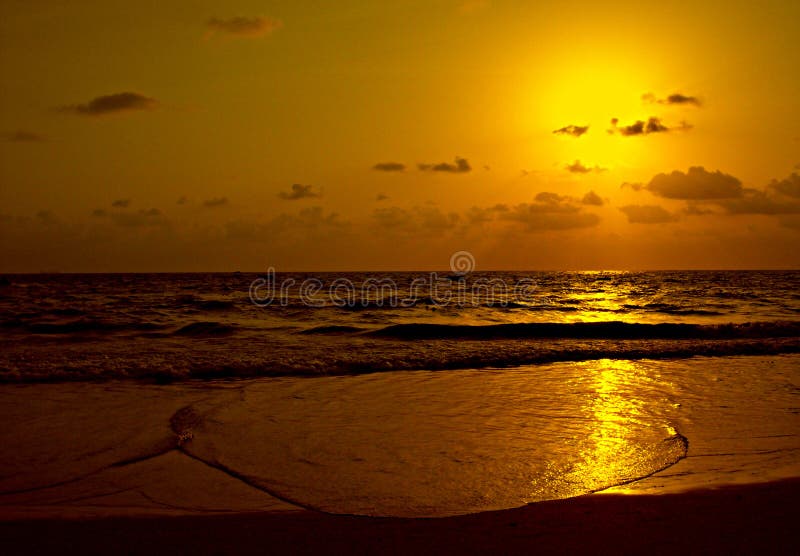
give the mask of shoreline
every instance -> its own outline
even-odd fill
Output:
[[[567,499],[540,502],[519,508],[440,518],[385,518],[333,515],[310,511],[202,515],[75,518],[60,519],[46,518],[0,520],[0,536],[5,554],[100,554],[121,551],[131,554],[189,553],[194,554],[313,554],[328,553],[395,554],[562,553],[642,553],[673,554],[679,551],[725,553],[792,553],[800,544],[800,531],[795,527],[800,520],[800,477],[764,483],[737,485],[664,494],[634,494],[598,493]]]

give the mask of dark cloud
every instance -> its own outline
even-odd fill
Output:
[[[585,205],[596,206],[601,206],[604,204],[604,200],[597,194],[593,191],[590,191],[585,194],[581,200],[581,203]]]
[[[111,204],[112,207],[119,208],[127,208],[131,205],[132,201],[131,199],[117,199],[119,200],[114,200]]]
[[[315,192],[312,185],[292,184],[290,192],[281,192],[277,195],[282,199],[287,200],[298,200],[308,198],[316,198],[321,196],[321,192]]]
[[[607,131],[612,134],[617,133],[624,136],[630,136],[647,135],[655,133],[662,133],[677,130],[686,130],[691,129],[690,125],[684,122],[680,126],[670,128],[663,124],[659,118],[655,117],[650,117],[647,121],[639,120],[632,124],[623,126],[619,126],[619,120],[614,117],[611,121],[612,128]]]
[[[185,196],[181,196],[176,202],[176,204],[180,205],[184,205],[188,203],[189,201],[187,197]]]
[[[628,205],[619,208],[627,217],[629,223],[642,224],[657,224],[677,221],[677,217],[669,212],[661,206],[653,205]]]
[[[440,235],[454,228],[461,220],[461,216],[455,212],[446,213],[435,207],[415,207],[411,210],[395,206],[375,209],[373,213],[374,222],[379,228],[411,235],[429,235],[433,234]]]
[[[589,129],[589,125],[583,126],[569,125],[553,131],[552,133],[557,134],[569,135],[575,137],[579,137],[586,133]]]
[[[109,214],[110,217],[115,224],[122,227],[135,228],[153,226],[160,226],[166,224],[166,222],[161,211],[155,207],[150,209],[142,209],[136,212],[116,212]]]
[[[229,204],[229,200],[225,197],[220,197],[216,198],[213,198],[203,201],[202,205],[207,208],[214,208],[226,206]]]
[[[275,18],[264,16],[260,16],[246,17],[241,16],[224,19],[225,18],[212,17],[205,24],[213,34],[217,32],[239,37],[248,37],[252,38],[264,36],[282,27],[283,24],[281,20]]]
[[[46,225],[51,225],[55,224],[59,222],[58,218],[55,215],[51,210],[41,210],[36,213],[36,217],[38,221]]]
[[[623,182],[619,188],[624,189],[628,188],[638,192],[644,189],[644,184],[636,182]]]
[[[405,170],[406,166],[404,163],[391,162],[376,163],[372,168],[373,170],[385,172],[401,172]]]
[[[350,223],[346,221],[342,221],[337,213],[325,213],[321,207],[310,207],[293,214],[282,213],[266,221],[236,220],[225,223],[225,234],[228,239],[261,242],[271,238],[291,239],[300,240],[309,234],[328,234],[335,231],[339,232],[349,227]]]
[[[592,171],[592,169],[583,165],[578,159],[574,163],[566,165],[565,168],[568,171],[572,173],[588,173]]]
[[[713,214],[717,214],[712,209],[706,208],[700,204],[689,202],[684,210],[684,214],[695,216],[701,216]]]
[[[99,209],[94,209],[91,213],[93,217],[105,217],[108,215],[108,211],[104,209],[98,208]]]
[[[583,165],[579,160],[575,160],[575,162],[571,164],[567,164],[564,169],[572,173],[581,173],[583,174],[593,172],[601,172],[605,170],[605,169],[598,166],[590,167]]]
[[[137,93],[128,92],[114,94],[97,97],[85,104],[63,106],[58,110],[88,116],[102,116],[129,111],[146,110],[153,109],[157,104],[156,100]]]
[[[32,132],[21,130],[17,130],[17,131],[4,134],[3,136],[7,141],[14,142],[42,142],[46,141],[46,137],[40,134]]]
[[[375,200],[379,202],[382,201],[387,200],[390,198],[388,196],[382,193],[379,193],[376,197],[376,199]]]
[[[436,164],[428,164],[422,163],[418,164],[419,170],[424,171],[444,172],[455,173],[465,173],[470,172],[472,168],[467,160],[463,158],[457,157],[455,159],[455,164],[446,163],[444,162]]]
[[[722,208],[729,214],[742,215],[748,214],[755,215],[775,215],[800,214],[800,202],[791,199],[781,198],[772,195],[770,191],[765,191],[747,188],[743,190],[743,194],[740,198],[719,200],[715,203]]]
[[[714,172],[708,172],[702,167],[692,167],[685,173],[676,170],[669,174],[661,173],[653,177],[646,187],[651,193],[665,198],[687,200],[701,200],[728,199],[742,196],[743,189],[740,180],[735,177],[718,171]]]
[[[796,173],[792,173],[788,178],[779,181],[774,179],[769,185],[770,188],[785,196],[796,198],[800,198],[800,176]]]
[[[536,232],[540,231],[576,229],[596,226],[601,221],[597,215],[584,212],[577,201],[569,197],[550,192],[543,192],[537,194],[533,203],[522,203],[500,212],[500,219],[521,223],[527,231]]]
[[[688,105],[701,106],[702,102],[698,97],[685,95],[680,93],[675,93],[670,95],[664,99],[659,99],[651,93],[648,93],[642,96],[642,99],[647,102],[668,105]]]

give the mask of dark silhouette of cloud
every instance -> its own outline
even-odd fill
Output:
[[[233,36],[255,38],[267,35],[282,27],[283,24],[281,20],[266,16],[255,16],[251,17],[239,16],[238,17],[224,18],[212,17],[205,23],[212,34],[217,33],[222,33]]]
[[[592,169],[583,165],[578,159],[574,163],[566,165],[565,168],[568,171],[572,173],[588,173],[592,171]]]
[[[341,220],[337,213],[325,213],[321,207],[316,206],[303,209],[293,214],[282,213],[265,221],[256,221],[248,219],[239,219],[230,221],[225,224],[225,234],[227,238],[248,241],[262,242],[266,239],[275,238],[294,240],[300,239],[308,234],[328,234],[332,232],[341,232],[350,226],[350,222]]]
[[[646,187],[647,190],[658,196],[671,199],[692,200],[706,200],[735,198],[742,196],[743,189],[740,180],[735,177],[718,171],[714,172],[708,172],[702,167],[690,167],[687,173],[674,171],[670,174],[660,173],[653,177]]]
[[[17,130],[17,131],[4,134],[3,137],[10,142],[24,142],[28,143],[33,142],[46,142],[46,136],[37,133],[21,130]]]
[[[581,203],[585,205],[596,206],[601,206],[604,204],[604,200],[597,194],[593,191],[590,191],[585,194],[581,200]]]
[[[151,226],[161,226],[167,224],[161,211],[155,207],[150,209],[142,209],[136,212],[118,212],[110,213],[109,216],[115,224],[122,227],[137,228]]]
[[[94,209],[91,214],[94,217],[105,217],[108,215],[108,211],[104,209],[98,208],[99,209]]]
[[[657,224],[673,222],[677,220],[677,217],[669,212],[661,206],[653,205],[628,205],[619,208],[627,217],[629,223],[638,224]]]
[[[397,233],[402,233],[408,235],[429,235],[433,234],[440,235],[454,228],[461,220],[461,216],[453,212],[446,213],[436,207],[415,207],[409,209],[394,206],[377,208],[373,212],[373,219],[377,227]]]
[[[589,128],[589,125],[583,126],[569,125],[553,131],[552,133],[556,134],[569,135],[573,137],[579,137],[588,132]]]
[[[189,201],[189,199],[185,196],[181,196],[176,202],[176,204],[180,205],[184,205],[188,203]]]
[[[321,192],[315,192],[312,185],[292,184],[290,192],[281,192],[277,195],[282,199],[287,200],[298,200],[308,198],[314,198],[321,197]]]
[[[691,125],[685,122],[681,122],[680,126],[672,127],[667,127],[658,117],[650,117],[647,121],[639,120],[629,125],[619,126],[619,119],[614,117],[611,121],[612,128],[608,130],[609,135],[617,133],[623,136],[634,136],[647,135],[657,133],[663,133],[673,131],[687,131],[693,128]]]
[[[715,204],[721,207],[729,214],[743,215],[747,214],[752,215],[775,215],[800,214],[800,202],[791,199],[779,198],[765,191],[747,188],[743,190],[743,194],[740,198],[719,200]]]
[[[527,231],[552,231],[593,227],[600,223],[600,219],[596,214],[583,212],[582,207],[574,199],[551,192],[542,192],[537,194],[533,203],[524,203],[513,206],[504,211],[499,211],[501,219],[521,223]]]
[[[155,108],[157,104],[157,100],[137,93],[128,92],[114,94],[97,97],[85,104],[63,106],[59,110],[63,112],[69,112],[86,116],[103,116],[121,112],[149,110]]]
[[[131,199],[117,199],[119,200],[114,200],[111,204],[112,207],[119,208],[127,208],[131,205],[132,201]]]
[[[208,208],[214,208],[226,206],[229,204],[229,200],[225,197],[220,197],[216,198],[213,198],[203,201],[202,206]]]
[[[36,217],[38,221],[46,225],[51,225],[58,224],[59,220],[54,213],[50,210],[42,209],[44,210],[40,210],[36,213]]]
[[[372,168],[373,170],[385,172],[401,172],[405,170],[406,166],[405,164],[394,162],[384,162],[375,164]]]
[[[636,182],[623,182],[619,188],[624,189],[628,188],[633,190],[634,191],[640,191],[645,188],[644,184]]]
[[[647,102],[668,105],[693,105],[698,107],[702,106],[702,102],[698,97],[686,95],[679,93],[675,93],[670,95],[664,99],[658,99],[653,93],[648,93],[642,96],[642,99]]]
[[[796,198],[800,198],[800,176],[796,173],[792,173],[788,178],[779,181],[773,180],[768,187],[785,196]]]
[[[457,157],[455,159],[455,164],[446,163],[444,162],[436,164],[428,164],[422,163],[418,164],[419,170],[424,171],[459,173],[465,173],[470,172],[472,168],[467,160],[463,158]]]
[[[376,199],[375,200],[379,202],[382,201],[387,200],[390,198],[388,196],[382,193],[379,193],[376,197]]]
[[[572,173],[579,173],[583,174],[593,172],[601,172],[605,170],[605,169],[598,166],[590,167],[583,165],[579,160],[575,160],[575,162],[571,164],[567,164],[564,169]]]

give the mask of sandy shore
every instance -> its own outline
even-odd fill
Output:
[[[535,504],[517,509],[437,519],[406,519],[336,516],[304,511],[300,512],[164,517],[117,517],[85,519],[3,521],[0,526],[3,554],[336,554],[345,553],[374,554],[605,553],[609,554],[632,553],[796,553],[800,547],[800,507],[800,478],[774,482],[694,491],[680,494],[646,495],[601,494]]]

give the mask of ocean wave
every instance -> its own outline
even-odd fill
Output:
[[[219,347],[188,343],[177,351],[160,352],[154,346],[146,354],[132,350],[126,353],[90,352],[43,358],[36,361],[25,358],[0,360],[0,382],[53,382],[127,379],[167,381],[268,377],[310,377],[418,370],[439,371],[469,369],[506,368],[607,359],[624,360],[640,360],[681,359],[697,357],[776,356],[800,353],[800,338],[777,338],[710,340],[701,339],[593,340],[548,340],[536,341],[498,340],[490,342],[471,340],[430,340],[419,342],[400,341],[360,343],[368,335],[358,334],[359,342],[353,343],[340,336],[335,338],[336,343],[347,342],[346,346],[310,343],[302,348],[251,346],[247,342]]]
[[[597,322],[557,323],[524,323],[481,325],[460,325],[415,323],[391,325],[368,333],[376,337],[409,340],[437,339],[575,339],[734,339],[800,337],[800,322],[788,321],[711,325],[672,323],[645,324],[615,321]]]
[[[174,335],[181,336],[201,337],[218,336],[224,336],[232,334],[237,330],[237,326],[217,322],[202,321],[191,323],[183,326],[173,332]]]
[[[18,328],[28,333],[42,335],[76,334],[80,333],[135,332],[155,331],[164,328],[164,325],[152,322],[141,321],[125,322],[113,322],[105,320],[91,319],[81,319],[65,322],[41,322],[7,321],[3,323],[3,327]]]
[[[302,330],[300,334],[310,335],[319,334],[344,334],[351,333],[362,332],[366,329],[360,327],[341,325],[327,325],[315,327],[310,329]]]

